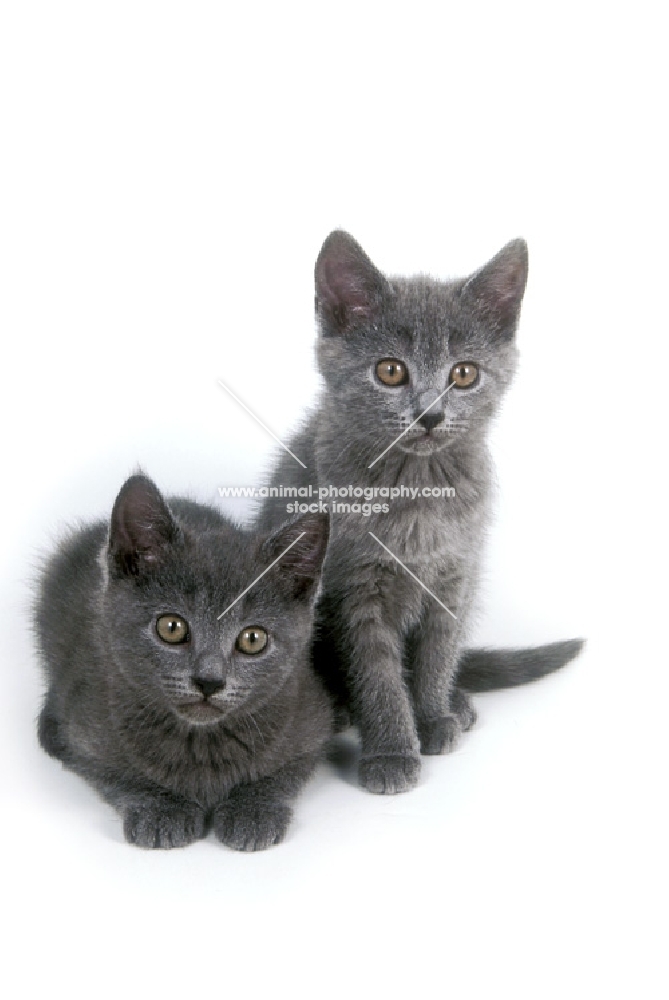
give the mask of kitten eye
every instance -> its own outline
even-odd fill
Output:
[[[454,383],[455,388],[468,388],[474,385],[478,379],[479,373],[478,366],[470,362],[466,362],[455,365],[451,370],[449,377],[449,384]]]
[[[408,371],[406,366],[402,361],[391,358],[380,360],[376,366],[376,375],[382,383],[388,386],[394,387],[406,384],[409,380]]]
[[[268,641],[268,634],[263,628],[254,626],[242,630],[239,634],[236,641],[236,648],[241,652],[248,655],[254,655],[263,651],[267,645]]]
[[[165,642],[171,644],[178,644],[186,642],[189,638],[189,627],[187,621],[178,615],[172,614],[167,614],[159,617],[156,622],[156,631],[160,638]]]

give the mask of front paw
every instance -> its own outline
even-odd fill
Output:
[[[186,803],[153,803],[149,805],[133,806],[126,808],[124,816],[124,834],[128,842],[142,848],[157,848],[168,849],[186,846],[203,837],[205,832],[205,815],[203,810],[194,804]]]
[[[216,808],[213,818],[213,827],[216,835],[223,844],[236,850],[249,852],[262,850],[280,843],[285,837],[292,815],[292,809],[284,803],[249,799],[231,799]]]
[[[455,747],[462,729],[459,719],[454,715],[450,714],[418,725],[418,731],[421,753],[425,755],[436,755],[451,752]]]
[[[419,780],[421,764],[420,758],[411,754],[381,754],[372,756],[362,756],[359,765],[359,778],[361,785],[369,791],[376,794],[395,794],[407,791],[415,787]]]

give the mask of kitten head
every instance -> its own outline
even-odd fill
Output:
[[[524,240],[511,241],[490,261],[468,279],[441,282],[425,277],[385,278],[352,237],[343,231],[335,231],[327,237],[315,265],[316,307],[321,333],[318,349],[319,368],[328,386],[333,420],[345,420],[347,433],[364,449],[377,452],[417,420],[395,447],[414,455],[430,455],[488,423],[513,375],[517,358],[514,339],[527,278],[528,258]]]
[[[107,551],[108,578],[103,599],[103,639],[111,653],[123,683],[147,705],[172,711],[191,724],[215,724],[235,712],[247,713],[258,709],[277,694],[293,670],[308,658],[315,597],[327,543],[328,516],[308,514],[285,525],[269,536],[259,536],[232,525],[215,510],[187,501],[173,501],[171,510],[152,481],[143,475],[134,475],[124,484],[113,507]]]

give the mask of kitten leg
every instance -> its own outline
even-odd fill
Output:
[[[265,849],[281,842],[285,837],[292,815],[292,808],[289,802],[296,796],[312,773],[319,759],[319,754],[308,754],[285,766],[272,776],[235,787],[226,799],[215,808],[213,816],[213,828],[219,840],[227,846],[237,850],[250,852]]]
[[[182,847],[205,835],[205,813],[196,803],[176,796],[138,778],[134,779],[125,774],[115,775],[93,758],[70,748],[63,729],[48,699],[40,714],[37,726],[39,743],[45,751],[88,780],[108,803],[117,809],[123,818],[125,839],[130,843],[143,848],[163,848]]]
[[[362,753],[359,765],[359,778],[362,786],[372,793],[393,794],[409,790],[417,784],[420,773],[420,755],[410,699],[402,674],[401,644],[398,621],[390,622],[383,608],[392,606],[387,595],[370,599],[369,592],[350,589],[341,601],[339,633],[346,637],[347,670],[354,717],[360,731],[362,742]],[[381,593],[382,583],[377,571],[375,594]],[[394,590],[397,585],[396,577],[388,576]]]
[[[439,588],[439,593],[445,595],[444,602],[450,609],[457,609],[458,618],[454,619],[434,601],[427,597],[420,624],[412,638],[410,654],[410,683],[421,752],[426,755],[447,753],[454,749],[461,733],[473,725],[476,715],[466,695],[455,687],[454,683],[461,643],[463,609],[462,588],[452,580],[449,586]]]

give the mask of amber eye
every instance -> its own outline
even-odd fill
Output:
[[[262,652],[268,644],[268,634],[263,628],[254,626],[243,629],[239,634],[236,641],[236,648],[241,652],[249,655],[253,655]]]
[[[378,362],[376,366],[376,375],[383,384],[392,387],[400,386],[406,384],[409,380],[406,365],[401,361],[396,359],[388,358]]]
[[[159,616],[156,623],[156,630],[160,638],[165,642],[171,644],[179,644],[187,641],[189,637],[189,629],[187,621],[178,615],[170,614]]]
[[[451,370],[449,378],[449,383],[454,383],[455,388],[468,388],[474,385],[478,378],[479,372],[478,366],[470,362],[456,364]]]

